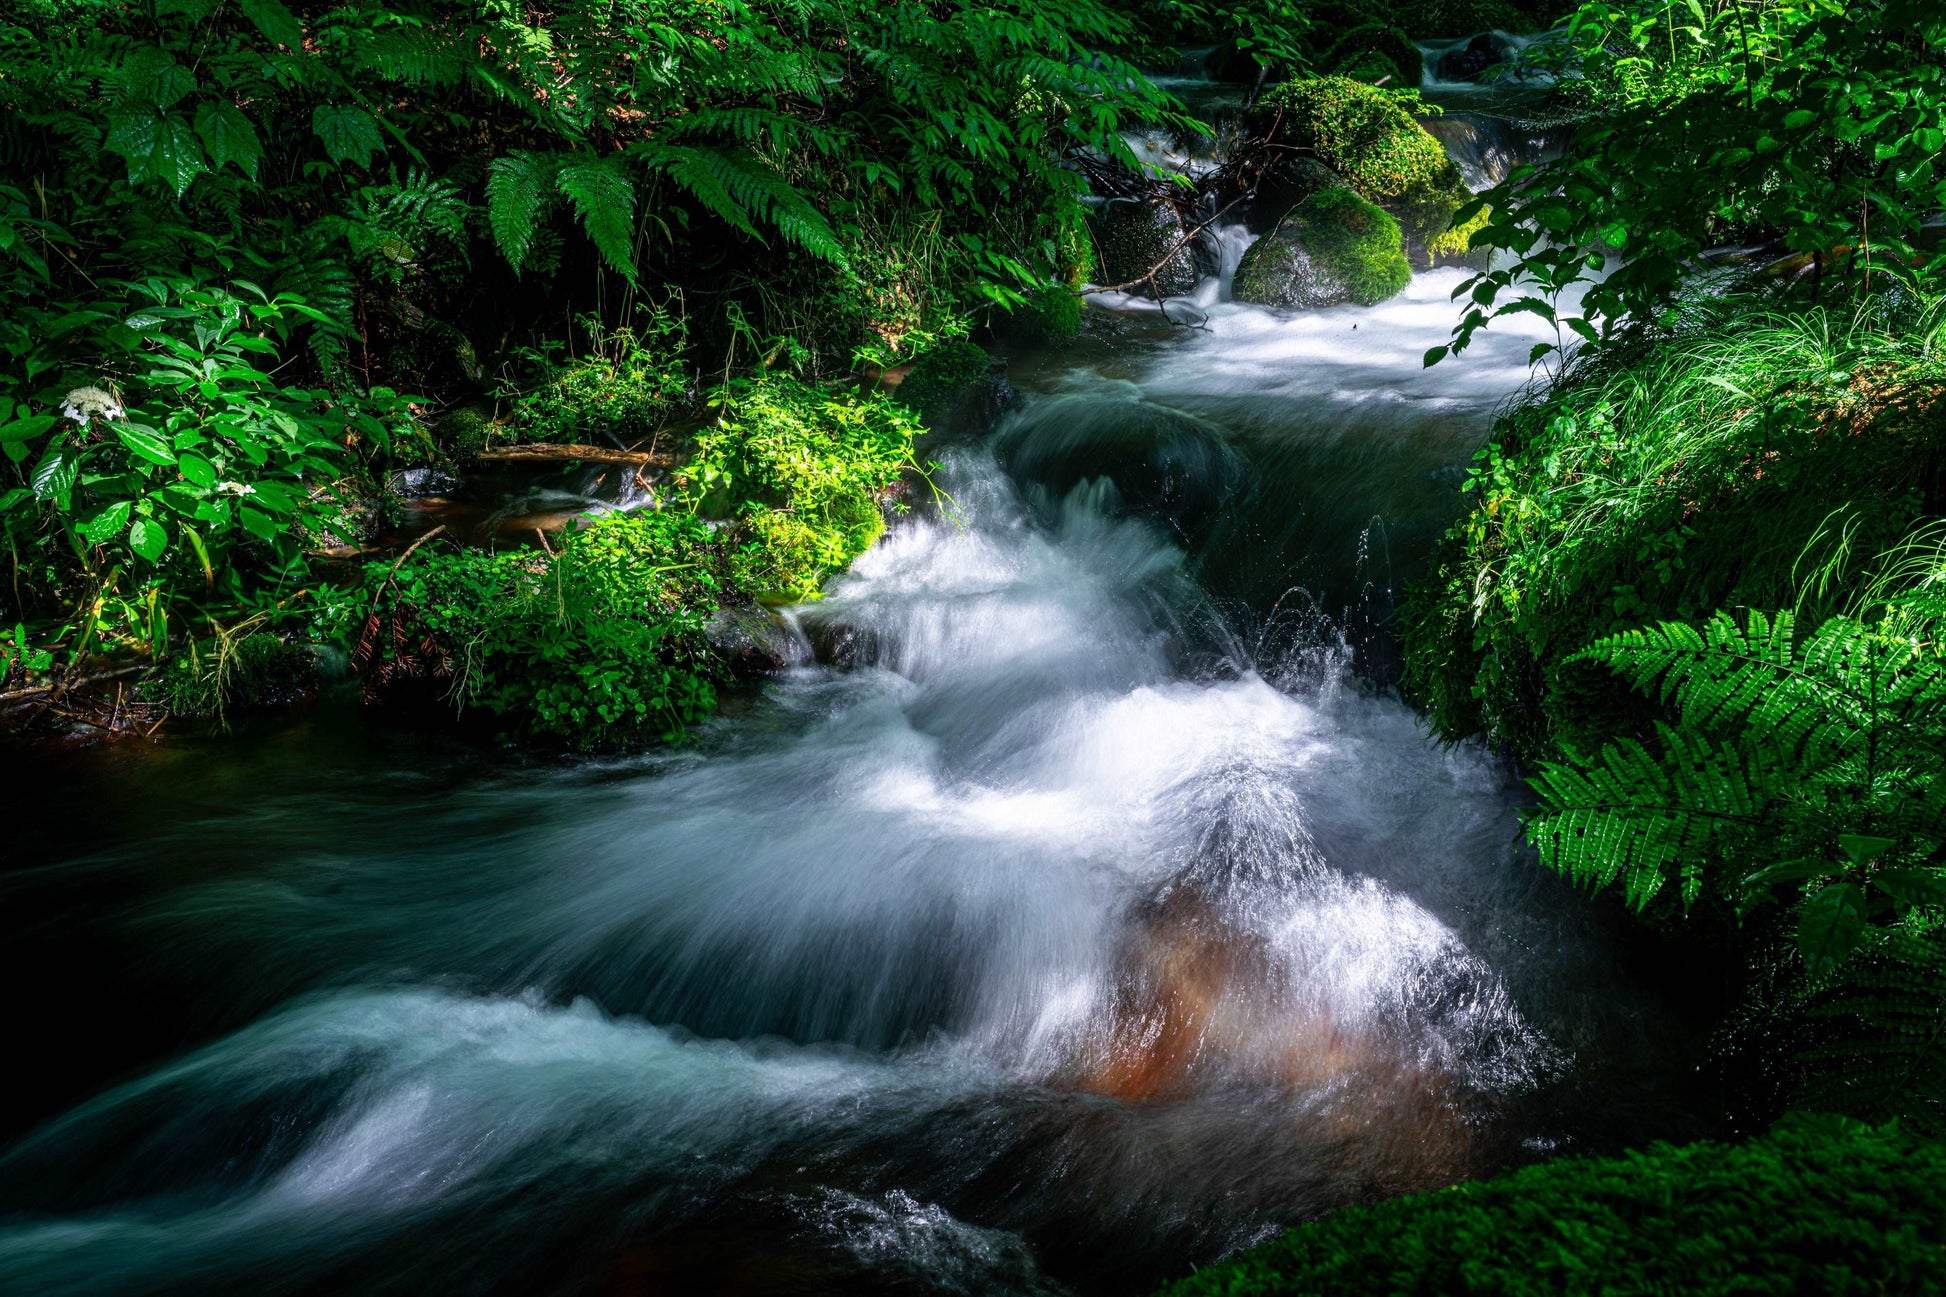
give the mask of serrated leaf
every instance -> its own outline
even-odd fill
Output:
[[[119,534],[128,522],[131,510],[131,502],[125,500],[115,502],[105,507],[79,526],[78,530],[90,544],[102,544]]]
[[[350,105],[320,105],[313,111],[312,127],[323,143],[327,156],[340,165],[353,162],[368,168],[372,156],[384,152],[383,138],[376,119],[363,109]]]
[[[143,425],[122,422],[113,426],[116,434],[125,447],[144,458],[161,465],[174,465],[177,461],[177,456],[167,440],[153,429]]]
[[[551,191],[556,159],[523,151],[517,151],[492,160],[487,175],[488,218],[498,247],[517,273],[522,269]]]
[[[256,179],[258,168],[263,152],[255,127],[242,111],[229,102],[220,100],[203,103],[196,114],[195,127],[205,147],[212,167],[219,169],[226,164],[233,164],[252,180]]]

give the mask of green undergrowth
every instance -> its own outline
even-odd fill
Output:
[[[580,354],[568,355],[567,344],[557,341],[521,352],[520,381],[509,383],[500,393],[509,411],[505,424],[511,439],[521,442],[644,445],[692,406],[696,387],[686,357],[688,345],[686,317],[667,309],[641,310],[633,325],[606,330],[595,317],[584,317],[580,334],[589,340]]]
[[[1869,1127],[1833,1119],[1794,1118],[1747,1144],[1660,1144],[1616,1158],[1568,1158],[1445,1190],[1340,1212],[1164,1289],[1168,1297],[1280,1297],[1287,1294],[1667,1294],[1856,1294],[1940,1292],[1946,1257],[1940,1221],[1946,1217],[1946,1149],[1891,1126]]]
[[[1496,424],[1465,485],[1470,509],[1440,544],[1431,575],[1408,598],[1403,621],[1408,692],[1424,705],[1437,732],[1452,739],[1478,734],[1531,760],[1602,737],[1640,713],[1630,690],[1574,656],[1605,635],[1664,619],[1699,622],[1721,608],[1795,609],[1813,615],[1842,607],[1853,578],[1940,506],[1939,422],[1946,370],[1933,327],[1916,318],[1894,325],[1819,310],[1783,316],[1750,302],[1696,306],[1682,334],[1593,358],[1510,409]]]
[[[191,641],[165,665],[155,678],[144,682],[137,696],[157,704],[173,716],[209,719],[221,724],[232,714],[288,704],[317,688],[322,676],[317,648],[309,643],[289,641],[263,628],[261,618],[255,618],[201,641]]]
[[[842,570],[884,532],[887,505],[911,457],[918,421],[895,401],[773,374],[731,381],[713,393],[714,421],[697,432],[661,508],[601,517],[565,534],[554,546],[503,551],[457,548],[437,539],[397,559],[368,563],[357,583],[324,596],[316,622],[321,636],[346,644],[372,701],[434,703],[488,716],[500,733],[595,747],[648,738],[674,738],[713,712],[726,671],[705,634],[710,615],[725,604],[813,599],[825,578]]]

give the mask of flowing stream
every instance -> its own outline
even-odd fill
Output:
[[[23,1091],[0,1166],[0,1289],[7,1292],[1038,1293],[1138,1291],[1328,1209],[1489,1173],[1511,1162],[1678,1131],[1690,1034],[1670,995],[1642,982],[1604,911],[1545,877],[1516,847],[1516,786],[1483,752],[1440,749],[1382,688],[1390,653],[1379,620],[1456,505],[1455,482],[1497,404],[1527,380],[1528,333],[1498,327],[1458,364],[1420,368],[1450,326],[1456,272],[1432,272],[1385,306],[1283,316],[1208,298],[1201,330],[1146,323],[1014,366],[1025,400],[991,435],[933,448],[940,499],[915,509],[820,602],[795,611],[806,660],[708,727],[694,746],[608,761],[538,762],[361,724],[329,705],[265,732],[20,769],[15,862],[0,881]]]

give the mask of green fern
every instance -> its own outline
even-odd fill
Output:
[[[665,173],[710,212],[743,233],[761,239],[757,221],[769,223],[789,241],[824,260],[843,267],[847,260],[843,245],[818,209],[795,187],[750,152],[684,145],[645,145],[635,151],[647,167]]]
[[[632,246],[634,234],[634,187],[618,158],[584,155],[559,167],[556,177],[559,190],[571,200],[589,237],[608,264],[633,282],[635,274]]]
[[[561,163],[558,157],[518,151],[492,159],[487,176],[488,220],[496,245],[517,273],[522,269],[547,206],[553,198],[555,177]]]
[[[1800,1056],[1804,1077],[1796,1096],[1797,1103],[1877,1121],[1895,1118],[1927,1138],[1946,1138],[1946,929],[1914,921],[1888,932],[1845,969],[1836,984],[1811,997],[1805,1011],[1808,1020],[1819,1025],[1821,1040]]]
[[[1533,782],[1542,799],[1526,830],[1547,864],[1577,882],[1601,887],[1620,882],[1631,905],[1646,906],[1674,879],[1685,904],[1693,903],[1710,877],[1738,904],[1760,903],[1783,885],[1806,897],[1799,936],[1810,967],[1828,972],[1862,936],[1867,918],[1891,919],[1946,898],[1939,862],[1946,824],[1946,673],[1927,617],[1893,609],[1873,625],[1847,616],[1830,619],[1800,643],[1790,614],[1717,615],[1701,628],[1672,623],[1602,639],[1577,658],[1605,665],[1669,708],[1675,722],[1656,725],[1652,743],[1622,738],[1591,755],[1543,765]]]

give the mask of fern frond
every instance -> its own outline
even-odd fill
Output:
[[[492,160],[487,175],[488,220],[497,246],[516,272],[521,271],[533,242],[535,232],[554,191],[554,178],[561,164],[557,157],[518,150]]]
[[[635,275],[632,247],[634,232],[634,187],[619,158],[585,155],[560,167],[557,176],[558,187],[572,202],[590,238],[609,265],[633,282]]]
[[[1946,929],[1912,922],[1885,934],[1874,946],[1848,962],[1835,984],[1812,999],[1805,1013],[1823,1037],[1799,1057],[1804,1076],[1794,1100],[1798,1106],[1839,1112],[1876,1123],[1895,1118],[1919,1133],[1934,1138],[1946,1136]]]
[[[749,152],[682,145],[648,145],[635,150],[647,166],[664,172],[704,207],[739,231],[761,239],[755,222],[763,219],[786,238],[816,256],[841,266],[848,261],[842,244],[817,208],[797,189]]]

